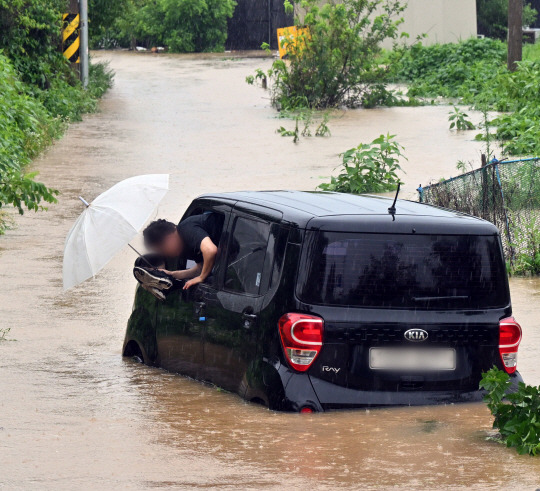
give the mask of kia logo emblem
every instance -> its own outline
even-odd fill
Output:
[[[409,341],[414,342],[418,342],[425,341],[428,337],[428,332],[422,329],[420,329],[414,328],[416,329],[411,329],[407,330],[404,334],[404,338]]]

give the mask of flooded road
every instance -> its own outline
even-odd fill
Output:
[[[43,181],[61,190],[60,202],[46,213],[28,214],[18,220],[18,228],[0,239],[1,303],[0,329],[12,328],[0,349],[0,488],[52,490],[93,489],[176,489],[216,487],[222,489],[420,489],[535,489],[540,487],[540,461],[488,441],[492,419],[483,404],[328,413],[310,416],[274,413],[188,379],[121,359],[120,350],[136,284],[130,269],[134,257],[128,248],[117,256],[97,278],[66,294],[61,291],[61,260],[64,237],[81,209],[78,194],[90,200],[119,180],[136,174],[170,172],[172,188],[159,210],[159,215],[177,220],[192,198],[203,192],[246,189],[313,188],[339,164],[338,153],[386,132],[396,134],[409,160],[404,162],[404,196],[412,197],[418,184],[454,174],[457,159],[479,161],[480,144],[470,141],[474,135],[449,132],[446,107],[359,110],[339,113],[330,123],[332,137],[307,139],[296,145],[275,133],[277,127],[293,123],[276,119],[263,90],[245,85],[244,77],[270,61],[209,56],[203,58],[125,53],[98,53],[95,58],[110,60],[117,74],[115,87],[104,97],[100,112],[77,124],[35,164]],[[511,284],[515,315],[525,330],[518,366],[527,383],[540,384],[540,280],[512,279]]]

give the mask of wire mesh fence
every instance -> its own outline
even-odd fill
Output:
[[[485,219],[493,223],[499,228],[507,260],[513,261],[517,258],[534,257],[540,253],[540,158],[532,158],[519,160],[503,161],[494,160],[485,166],[456,177],[427,186],[418,188],[419,201],[459,211]]]

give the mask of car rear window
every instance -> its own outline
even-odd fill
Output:
[[[504,307],[510,303],[505,268],[499,238],[495,236],[405,235],[344,233],[338,232],[307,232],[304,244],[297,288],[298,297],[305,303],[380,308],[437,309],[472,309]]]

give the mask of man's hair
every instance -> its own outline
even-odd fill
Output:
[[[173,223],[163,219],[159,219],[152,222],[144,229],[143,234],[145,246],[151,248],[151,247],[160,246],[166,236],[176,231],[176,225]]]

